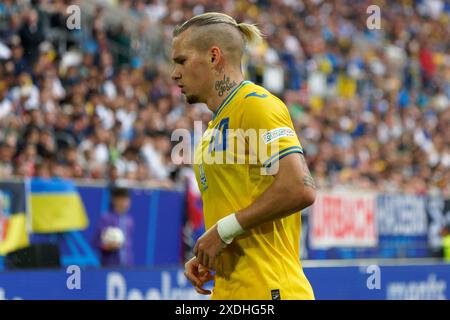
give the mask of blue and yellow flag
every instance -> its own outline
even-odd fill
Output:
[[[30,208],[32,232],[37,233],[45,233],[62,232],[85,229],[88,225],[88,220],[84,206],[74,183],[69,180],[55,178],[49,179],[33,178],[30,183]]]
[[[23,182],[8,181],[0,182],[0,255],[2,256],[14,251],[29,246],[29,240],[26,228],[26,200],[25,187]]]

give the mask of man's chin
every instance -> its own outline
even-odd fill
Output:
[[[189,104],[193,104],[201,102],[198,96],[192,95],[188,95],[190,96],[186,96],[186,100]]]

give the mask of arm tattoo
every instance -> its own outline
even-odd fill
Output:
[[[215,84],[215,90],[219,92],[218,93],[219,97],[223,96],[223,94],[227,91],[231,90],[235,85],[236,87],[236,81],[233,80],[230,84],[230,79],[228,76],[224,75],[223,80],[216,81]]]
[[[302,160],[304,175],[305,175],[303,181],[304,185],[308,187],[310,187],[315,190],[316,188],[316,186],[314,180],[311,175],[304,157],[305,156],[301,155],[300,156]]]
[[[309,175],[304,177],[304,185],[312,188],[315,190],[316,188],[313,178],[312,179],[311,175]]]

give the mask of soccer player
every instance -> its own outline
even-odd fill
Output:
[[[284,103],[264,88],[242,78],[241,61],[246,43],[261,40],[261,33],[256,26],[244,23],[238,23],[230,16],[219,13],[205,13],[194,17],[177,27],[173,32],[172,57],[175,66],[172,76],[189,103],[205,103],[214,114],[197,148],[195,158],[195,169],[197,181],[202,194],[206,232],[198,239],[194,249],[195,256],[185,264],[185,274],[200,294],[212,294],[202,286],[214,278],[213,299],[314,299],[313,291],[302,269],[299,257],[299,249],[301,222],[300,210],[309,206],[315,201],[315,186],[303,156],[303,150],[297,137],[287,108]],[[233,130],[252,131],[257,132],[255,143],[237,151],[230,146],[229,133]],[[236,158],[245,159],[245,163],[222,163],[203,160],[208,156],[219,156],[230,151]],[[255,140],[245,136],[242,140],[248,144]],[[268,152],[275,143],[279,152]],[[257,161],[252,163],[249,158],[256,154]],[[268,150],[249,151],[255,150],[255,145]]]

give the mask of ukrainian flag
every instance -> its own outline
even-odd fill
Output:
[[[0,255],[3,256],[13,251],[27,247],[29,244],[29,240],[26,225],[26,200],[25,187],[23,182],[7,181],[1,181],[0,186]]]
[[[62,232],[85,229],[88,225],[88,220],[85,209],[75,185],[72,181],[58,178],[47,179],[39,178],[33,178],[30,182],[30,208],[32,232],[37,233],[47,233]]]

